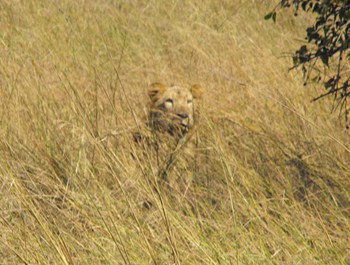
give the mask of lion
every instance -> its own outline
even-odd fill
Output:
[[[149,117],[149,122],[148,126],[153,129],[160,132],[166,132],[175,137],[181,137],[194,127],[195,115],[194,100],[201,98],[203,91],[199,85],[193,85],[190,89],[179,86],[171,86],[169,87],[160,83],[154,83],[148,87],[148,96],[150,97],[151,103]]]
[[[170,171],[174,169],[174,165],[177,164],[177,169],[185,167],[187,171],[193,166],[197,139],[196,134],[196,129],[198,114],[198,100],[202,99],[203,91],[202,86],[195,84],[190,87],[176,86],[168,86],[159,82],[151,84],[146,91],[150,100],[149,111],[145,127],[134,134],[134,140],[139,143],[143,143],[148,149],[153,151],[156,155],[157,166],[159,170],[159,174],[163,179],[167,179]]]

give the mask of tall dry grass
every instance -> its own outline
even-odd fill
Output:
[[[299,72],[287,72],[290,62],[285,55],[300,45],[307,19],[296,19],[288,12],[278,17],[277,25],[264,21],[263,17],[274,5],[273,1],[131,1],[83,0],[75,1],[5,0],[0,2],[0,192],[0,264],[300,264],[350,264],[350,226],[349,134],[336,116],[330,114],[331,100],[325,100],[310,104],[310,100],[320,91],[315,87],[303,88]],[[130,134],[138,128],[135,120],[143,118],[147,102],[145,90],[148,84],[156,80],[185,85],[199,83],[206,88],[199,127],[200,148],[197,154],[198,167],[193,183],[185,193],[158,186],[157,167],[137,150]],[[181,170],[168,175],[182,175]]]

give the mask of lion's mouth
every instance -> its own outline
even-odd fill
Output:
[[[188,129],[188,124],[187,123],[183,123],[183,121],[180,125],[181,130],[182,134],[188,133],[187,132],[189,128]]]
[[[172,134],[184,135],[188,132],[189,128],[188,123],[180,121],[181,122],[175,123],[174,123],[170,126],[168,131]]]

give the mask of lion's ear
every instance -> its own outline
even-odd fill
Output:
[[[193,96],[193,98],[198,99],[200,99],[202,96],[204,92],[204,90],[200,85],[196,84],[192,86],[191,89],[190,89]]]
[[[150,97],[151,101],[155,102],[160,96],[161,95],[164,93],[167,88],[164,84],[160,83],[152,83],[148,88],[148,96]]]

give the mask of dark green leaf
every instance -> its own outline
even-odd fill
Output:
[[[303,10],[306,11],[306,8],[307,2],[303,2],[301,5]]]
[[[274,12],[271,12],[266,15],[264,17],[265,20],[271,19],[272,16]]]
[[[276,21],[276,12],[274,12],[272,16],[272,19],[275,23]]]

